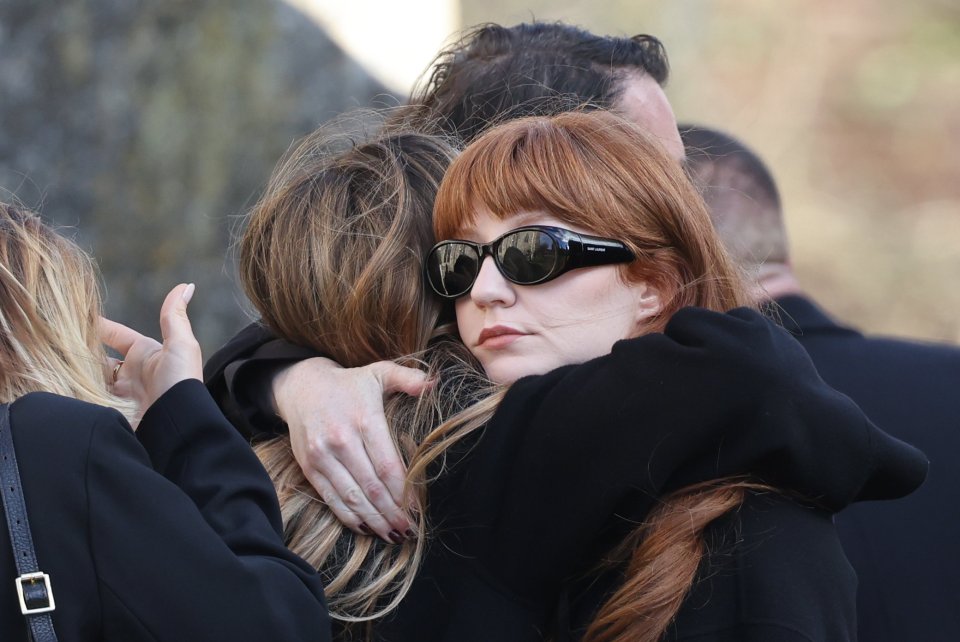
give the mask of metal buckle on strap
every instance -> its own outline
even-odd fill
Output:
[[[25,615],[33,615],[48,612],[55,610],[55,603],[49,575],[41,572],[23,574],[15,580],[21,611]]]

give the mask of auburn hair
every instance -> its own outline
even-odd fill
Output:
[[[704,203],[680,166],[636,125],[607,111],[571,112],[549,117],[533,117],[504,123],[483,134],[450,165],[438,192],[434,207],[434,229],[437,239],[455,238],[482,211],[504,220],[523,212],[542,211],[564,223],[625,243],[635,254],[635,260],[621,267],[620,276],[628,282],[645,282],[658,289],[663,307],[643,331],[662,331],[675,311],[688,305],[723,311],[753,303],[740,272],[728,257],[712,225]],[[658,641],[674,617],[694,581],[705,547],[704,530],[712,521],[742,504],[745,491],[758,486],[735,478],[680,490],[667,498],[613,555],[627,565],[627,579],[600,609],[584,637],[585,642]]]
[[[408,467],[407,488],[418,498],[417,537],[396,545],[350,531],[335,518],[303,475],[285,436],[257,445],[257,451],[278,488],[288,545],[323,573],[332,616],[362,637],[361,626],[393,610],[411,586],[432,530],[425,520],[430,480],[441,473],[450,446],[487,424],[502,398],[503,389],[490,385],[449,324],[442,324],[441,306],[425,291],[420,263],[433,242],[428,213],[436,198],[437,230],[443,236],[470,221],[473,201],[505,216],[522,209],[542,208],[561,218],[579,211],[574,190],[586,182],[564,184],[567,169],[526,170],[518,163],[503,170],[499,201],[493,180],[486,189],[472,186],[472,172],[465,169],[489,143],[485,137],[452,163],[455,172],[444,175],[455,154],[443,140],[417,133],[392,130],[358,141],[348,137],[333,145],[330,130],[320,130],[299,144],[277,168],[261,200],[252,210],[240,246],[241,274],[246,292],[265,320],[280,336],[314,347],[346,365],[361,365],[386,358],[425,365],[438,384],[417,400],[399,395],[387,401],[386,412],[392,435]],[[674,161],[662,158],[657,147],[620,121],[603,114],[580,114],[553,120],[556,131],[581,123],[600,134],[637,136],[636,162],[658,164],[649,174],[672,194],[656,195],[657,186],[637,186],[619,191],[624,201],[604,200],[620,217],[617,227],[597,228],[587,214],[578,219],[586,228],[630,242],[641,259],[625,267],[624,278],[658,278],[674,287],[672,309],[695,304],[722,310],[745,302],[740,280],[712,239],[712,229],[682,219],[706,214]],[[630,558],[631,579],[602,607],[589,634],[595,640],[656,639],[674,615],[698,567],[703,527],[741,501],[741,490],[730,483],[719,489],[686,489],[667,501],[622,552]],[[670,223],[631,223],[631,217],[657,218],[657,207],[673,210]],[[594,166],[584,146],[579,171],[607,173],[618,171]],[[630,638],[638,622],[653,622],[646,637]],[[509,124],[490,132],[491,139],[521,131]],[[614,178],[599,178],[593,193],[603,199],[604,184],[617,185]],[[637,189],[647,191],[651,211],[642,213]],[[653,571],[656,563],[668,558],[684,565]],[[663,521],[659,515],[677,515],[679,510],[698,517]],[[455,194],[457,184],[471,191],[469,200]],[[519,125],[546,127],[549,121],[527,121]],[[499,172],[493,162],[476,166]],[[663,544],[677,554],[664,556]],[[664,261],[667,266],[637,265]],[[530,159],[540,158],[529,145]],[[669,548],[681,538],[684,546]]]
[[[523,212],[542,211],[567,224],[624,242],[637,257],[621,269],[622,276],[629,282],[644,281],[657,289],[665,303],[648,331],[661,331],[671,316],[682,307],[697,306],[720,311],[753,304],[741,274],[729,258],[712,225],[706,206],[680,166],[636,125],[606,110],[570,112],[550,117],[532,117],[502,124],[473,143],[452,163],[438,191],[434,207],[434,231],[437,239],[452,238],[471,223],[480,209],[502,219]]]

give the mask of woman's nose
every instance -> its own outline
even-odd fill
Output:
[[[492,256],[488,255],[482,261],[479,272],[471,290],[470,295],[475,304],[482,307],[493,305],[512,305],[515,300],[514,284],[505,279],[497,267]]]

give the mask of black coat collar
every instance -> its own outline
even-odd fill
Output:
[[[798,337],[814,333],[848,334],[862,336],[859,332],[850,327],[839,324],[829,316],[826,312],[810,299],[801,295],[789,295],[776,299],[768,305],[769,310],[785,329]]]

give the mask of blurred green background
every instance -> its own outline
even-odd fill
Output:
[[[78,226],[80,242],[99,257],[108,291],[108,313],[155,334],[157,309],[167,288],[180,280],[196,280],[199,290],[191,311],[207,355],[249,320],[249,309],[235,284],[229,246],[233,230],[262,187],[274,163],[293,140],[341,111],[360,106],[397,104],[449,32],[484,21],[562,20],[607,34],[652,33],[665,42],[673,67],[667,92],[681,121],[713,125],[736,135],[756,149],[772,168],[782,190],[797,269],[805,288],[839,318],[872,332],[960,342],[960,5],[955,1],[827,0],[640,0],[600,2],[434,0],[329,2],[321,0],[141,0],[66,0],[56,3],[3,0],[0,17],[0,198],[16,197],[58,223]]]

